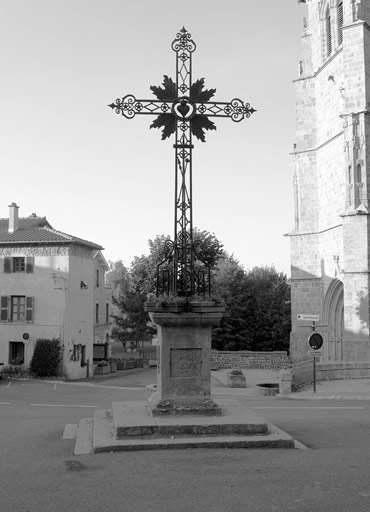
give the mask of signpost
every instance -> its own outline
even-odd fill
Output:
[[[311,321],[315,322],[320,320],[320,316],[317,314],[297,314],[297,320],[307,321]]]
[[[322,351],[320,350],[323,344],[323,338],[321,334],[315,331],[315,324],[314,321],[312,327],[314,332],[311,333],[308,339],[308,343],[311,350],[309,350],[308,355],[313,358],[313,390],[316,394],[316,357],[322,355]]]

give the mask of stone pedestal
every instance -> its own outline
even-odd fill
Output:
[[[210,416],[222,414],[222,409],[211,399],[211,329],[221,321],[222,312],[210,312],[202,313],[188,312],[182,313],[154,312],[150,315],[158,327],[158,339],[157,392],[148,400],[152,416],[169,415],[205,415]]]

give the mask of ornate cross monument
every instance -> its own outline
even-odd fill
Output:
[[[174,312],[169,306],[161,308],[155,304],[146,306],[158,328],[158,360],[157,391],[149,402],[152,416],[171,415],[222,415],[221,409],[211,398],[211,377],[210,370],[211,348],[211,328],[221,320],[221,308],[214,303],[208,304],[203,301],[192,303],[194,295],[202,299],[210,290],[210,271],[204,256],[201,243],[193,240],[192,195],[192,160],[193,136],[204,142],[206,130],[215,130],[216,126],[210,118],[217,117],[227,117],[236,122],[249,117],[255,110],[237,98],[229,102],[219,102],[211,101],[216,89],[204,89],[204,78],[193,82],[192,69],[192,56],[196,46],[189,33],[183,28],[172,43],[172,48],[176,54],[176,81],[164,75],[163,87],[150,86],[157,99],[136,99],[131,93],[109,105],[118,114],[130,119],[138,115],[156,116],[150,127],[162,129],[162,140],[175,134],[175,198],[174,239],[167,242],[165,258],[157,268],[157,295],[161,293],[185,299],[187,308],[182,312]],[[199,271],[199,263],[195,265],[196,259],[204,264]],[[118,432],[120,421],[116,420]]]
[[[165,259],[162,263],[171,263],[172,269],[161,272],[159,267],[157,274],[157,294],[162,293],[185,297],[196,295],[204,296],[210,289],[209,268],[195,271],[194,260],[200,260],[207,265],[203,258],[201,243],[193,240],[192,189],[192,162],[193,136],[205,143],[205,130],[215,130],[216,126],[209,118],[218,117],[227,117],[238,123],[256,111],[247,104],[236,98],[228,102],[211,101],[216,89],[204,89],[204,78],[193,81],[192,70],[192,55],[197,47],[189,34],[184,27],[172,43],[172,48],[176,55],[176,82],[164,75],[163,87],[150,86],[157,99],[136,99],[131,93],[109,105],[118,114],[130,119],[138,115],[157,116],[149,128],[162,128],[162,140],[175,134],[175,196],[174,239],[167,242]]]

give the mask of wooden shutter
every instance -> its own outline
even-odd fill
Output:
[[[11,273],[12,271],[12,258],[10,257],[5,257],[4,260],[4,273]]]
[[[1,302],[0,300],[1,310],[1,317],[0,315],[1,322],[9,322],[10,316],[9,312],[10,304],[10,297],[6,296],[1,296]]]
[[[34,257],[27,257],[26,260],[26,273],[33,273],[34,265]]]
[[[34,313],[33,311],[34,307],[34,301],[33,297],[26,297],[26,322],[29,323],[33,323],[33,319]]]
[[[327,49],[327,56],[330,56],[332,52],[332,42],[331,23],[330,10],[328,6],[326,17],[326,29]]]
[[[338,41],[339,45],[341,45],[343,41],[343,2],[340,2],[338,5]]]

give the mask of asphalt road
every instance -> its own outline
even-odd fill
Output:
[[[272,397],[238,397],[259,415],[275,424],[310,448],[303,450],[242,449],[223,450],[185,450],[100,454],[77,457],[73,455],[73,441],[61,440],[66,423],[77,423],[81,418],[92,416],[94,407],[109,408],[113,400],[133,400],[149,398],[150,392],[143,390],[64,383],[50,383],[35,381],[2,381],[0,385],[0,479],[1,485],[0,512],[93,512],[97,511],[128,512],[265,512],[270,511],[293,512],[368,512],[370,508],[370,401],[306,400],[291,400]]]

